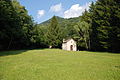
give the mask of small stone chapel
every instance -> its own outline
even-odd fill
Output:
[[[77,51],[77,48],[76,41],[71,38],[66,40],[64,39],[63,38],[62,49],[64,50],[73,51]]]

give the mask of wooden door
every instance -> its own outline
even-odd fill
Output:
[[[70,48],[71,51],[73,51],[73,45],[71,45]]]

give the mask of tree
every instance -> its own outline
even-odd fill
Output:
[[[17,17],[16,12],[13,11],[15,11],[12,5],[11,1],[7,0],[0,0],[0,25],[2,25],[0,31],[0,49],[5,49],[9,48],[13,40],[13,36],[14,36],[16,32],[17,31],[15,27],[17,26],[13,25],[17,23],[14,21],[18,18],[15,17]],[[13,32],[14,30],[15,32]]]
[[[33,32],[33,36],[32,34],[31,40],[33,45],[31,46],[34,48],[47,48],[47,45],[45,37],[47,30],[48,27],[46,26],[35,24],[34,27]]]
[[[78,23],[76,23],[78,24],[74,26],[79,35],[79,41],[84,43],[81,43],[86,45],[84,46],[88,51],[89,47],[89,24],[87,22],[83,21]]]
[[[1,35],[0,38],[0,49],[17,49],[24,48],[30,45],[30,38],[32,34],[31,30],[32,32],[33,23],[32,18],[27,14],[27,10],[22,6],[15,0],[1,0],[0,3],[0,25],[3,25],[1,26],[0,35]]]
[[[48,28],[48,30],[46,34],[46,39],[49,46],[55,47],[59,47],[59,45],[60,45],[62,40],[61,36],[61,32],[60,27],[58,24],[58,22],[55,16],[53,16],[51,20],[51,22]]]
[[[91,4],[90,12],[91,16],[91,20],[92,20],[91,26],[92,32],[90,38],[91,36],[91,46],[92,50],[103,51],[110,51],[115,52],[120,51],[119,46],[120,48],[120,45],[117,44],[120,44],[120,36],[119,38],[120,30],[120,26],[119,28],[120,24],[119,22],[120,20],[120,15],[119,17],[120,11],[120,1],[116,0],[99,0],[95,3],[97,4]]]

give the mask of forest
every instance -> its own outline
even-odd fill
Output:
[[[0,0],[0,50],[8,50],[25,49],[44,48],[49,48],[49,46],[52,46],[54,48],[61,48],[62,43],[63,39],[72,38],[77,41],[77,46],[79,50],[98,51],[116,52],[120,52],[120,0],[97,0],[94,4],[94,2],[91,3],[89,11],[85,10],[81,17],[71,18],[68,19],[57,16],[54,16],[50,19],[44,22],[39,24],[35,22],[32,16],[28,15],[28,12],[25,7],[20,4],[17,0]]]

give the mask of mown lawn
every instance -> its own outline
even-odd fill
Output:
[[[109,53],[101,52],[96,52],[78,51],[80,52],[65,51],[57,49],[45,49],[41,50],[24,50],[12,51],[0,52],[0,80],[120,80],[120,54]]]

